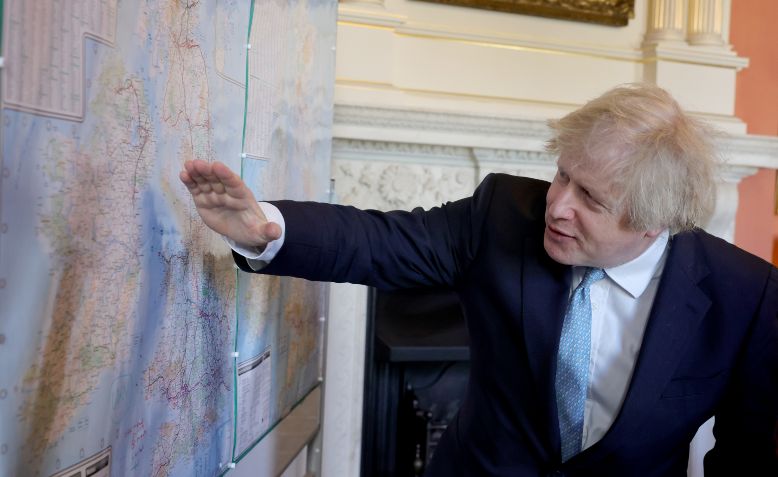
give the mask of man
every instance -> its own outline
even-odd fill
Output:
[[[428,476],[531,476],[542,475],[643,476],[686,475],[689,443],[700,425],[715,414],[716,446],[705,456],[706,475],[778,475],[774,436],[778,406],[778,269],[695,227],[709,216],[713,206],[715,157],[707,129],[687,116],[665,91],[649,85],[615,88],[551,125],[554,135],[548,148],[559,155],[557,173],[552,183],[504,175],[489,175],[471,197],[425,211],[383,213],[339,206],[283,201],[260,205],[236,175],[220,163],[187,162],[181,174],[205,223],[232,241],[236,262],[245,271],[366,284],[384,288],[446,286],[458,292],[471,338],[471,374],[466,398],[439,445]]]

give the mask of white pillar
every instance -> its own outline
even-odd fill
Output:
[[[647,30],[645,38],[645,43],[653,43],[666,41],[679,42],[683,42],[685,38],[684,32],[686,7],[686,0],[651,0],[649,6]]]
[[[332,283],[330,287],[330,304],[327,334],[324,398],[324,415],[322,429],[322,448],[321,477],[356,477],[360,476],[362,429],[362,417],[368,296],[366,287],[345,283]]]
[[[688,31],[687,40],[690,45],[709,46],[720,46],[726,43],[723,36],[724,30],[723,30],[725,19],[725,7],[724,0],[689,0],[688,25]]]

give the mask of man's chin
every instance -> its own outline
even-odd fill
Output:
[[[544,236],[544,248],[549,257],[556,262],[565,265],[573,265],[570,255],[565,252],[560,246],[561,245],[555,243],[546,236]]]

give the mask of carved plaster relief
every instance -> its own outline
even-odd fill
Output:
[[[398,209],[409,210],[415,207],[429,208],[440,205],[444,202],[469,196],[476,186],[475,173],[472,168],[458,167],[435,167],[402,163],[372,162],[347,160],[335,160],[333,174],[335,179],[337,195],[340,203],[381,210],[389,210]]]

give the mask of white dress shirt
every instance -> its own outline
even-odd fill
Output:
[[[634,369],[648,318],[666,260],[669,231],[664,231],[657,238],[641,255],[629,262],[615,267],[605,269],[606,277],[590,286],[592,313],[591,340],[589,371],[589,382],[585,404],[582,440],[582,449],[588,448],[602,438],[612,424],[620,410]],[[264,202],[259,202],[263,212],[269,221],[278,223],[282,229],[282,237],[268,244],[264,250],[241,248],[225,237],[231,248],[246,258],[249,265],[253,270],[259,270],[268,264],[282,247],[285,237],[285,224],[282,214],[274,205]],[[586,267],[574,267],[570,294],[582,279]]]
[[[606,278],[592,284],[590,288],[592,311],[591,342],[589,369],[589,383],[585,405],[582,441],[582,449],[588,448],[601,439],[610,427],[622,406],[642,342],[647,321],[657,290],[666,259],[669,233],[665,230],[656,239],[652,245],[638,257],[622,265],[605,269]],[[583,278],[585,267],[573,267],[572,291]]]

